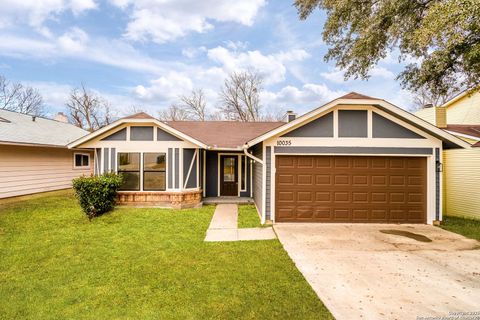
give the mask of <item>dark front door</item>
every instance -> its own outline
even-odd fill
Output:
[[[238,196],[238,156],[221,155],[220,158],[220,196]]]

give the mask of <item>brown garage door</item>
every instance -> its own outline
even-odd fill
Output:
[[[426,223],[426,158],[414,157],[315,156],[276,156],[276,222],[361,222],[384,223]]]

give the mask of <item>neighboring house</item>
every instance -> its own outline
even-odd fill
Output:
[[[332,101],[298,118],[290,113],[288,123],[250,123],[217,121],[195,122],[162,122],[144,113],[124,118],[71,143],[68,147],[92,150],[95,154],[95,170],[97,174],[110,171],[121,172],[125,178],[119,198],[120,203],[167,205],[178,207],[194,206],[201,203],[203,197],[234,196],[252,196],[263,222],[270,220],[277,222],[357,222],[392,223],[430,223],[441,219],[442,205],[442,180],[440,172],[443,149],[469,148],[469,144],[441,129],[383,100],[351,93]]]
[[[480,218],[480,203],[478,196],[480,193],[480,92],[465,91],[449,101],[442,106],[436,107],[425,108],[417,112],[416,115],[428,121],[471,144],[473,148],[465,149],[456,149],[444,150],[443,172],[444,184],[444,213],[450,215]]]
[[[66,118],[63,114],[58,114],[55,120],[48,119],[36,116],[32,116],[0,109],[0,198],[10,197],[67,188],[71,187],[71,180],[81,175],[92,173],[91,151],[77,151],[68,149],[67,144],[72,141],[88,134],[88,132],[72,125],[67,123]]]

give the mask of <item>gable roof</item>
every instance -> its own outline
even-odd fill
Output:
[[[0,144],[38,145],[60,147],[66,147],[68,143],[84,136],[90,133],[71,124],[58,121],[37,116],[33,116],[2,109],[0,109]]]
[[[155,118],[144,112],[138,112],[138,113],[128,116],[127,116],[122,119],[155,119]]]
[[[84,143],[93,139],[123,124],[128,123],[151,123],[168,132],[186,141],[188,141],[202,148],[207,148],[207,145],[197,139],[175,129],[164,122],[162,122],[147,114],[142,112],[136,114],[119,119],[104,127],[76,140],[72,142],[67,146],[70,148],[74,148],[79,146]]]
[[[327,111],[338,105],[372,105],[422,130],[439,139],[443,142],[445,148],[468,148],[471,146],[461,139],[443,130],[403,109],[396,106],[382,99],[372,98],[353,92],[331,101],[303,115],[292,121],[287,123],[280,127],[269,131],[247,142],[247,146],[252,146],[260,142],[270,138],[284,133],[300,125],[306,124],[318,115]]]
[[[218,148],[229,149],[241,149],[246,142],[262,134],[285,124],[285,122],[250,122],[228,121],[167,121],[166,123],[171,127],[190,136],[195,138],[214,149]]]
[[[361,94],[360,94],[356,92],[351,92],[347,94],[336,99],[372,99],[379,100],[381,99],[371,97]]]

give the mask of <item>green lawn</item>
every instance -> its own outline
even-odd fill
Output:
[[[463,218],[451,216],[444,216],[442,222],[440,226],[444,229],[457,233],[469,238],[475,239],[480,241],[480,220],[476,220],[467,218]]]
[[[122,208],[89,222],[85,215],[81,213],[71,193],[62,192],[18,202],[0,202],[0,309],[0,319],[193,319],[323,319],[331,316],[291,261],[278,241],[263,241],[220,243],[204,243],[203,239],[214,210],[213,206],[189,210],[147,209]]]
[[[246,228],[263,227],[263,226],[260,221],[260,218],[256,209],[254,205],[239,205],[238,208],[238,228]]]

